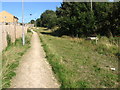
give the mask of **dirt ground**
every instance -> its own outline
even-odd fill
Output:
[[[51,67],[47,61],[45,57],[45,53],[42,47],[38,36],[36,32],[32,31],[33,33],[32,39],[31,42],[31,47],[24,56],[23,56],[21,61],[20,62],[19,66],[16,71],[16,76],[12,79],[11,84],[11,88],[59,88],[59,86],[60,86],[55,78],[53,73]]]

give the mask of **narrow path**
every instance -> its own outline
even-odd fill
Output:
[[[31,47],[28,51],[22,58],[22,61],[21,59],[20,64],[17,70],[16,71],[16,76],[12,79],[11,88],[58,88],[59,86],[59,84],[58,84],[56,79],[55,79],[50,66],[46,59],[45,58],[45,53],[42,47],[41,48],[41,44],[37,33],[33,31],[32,30],[33,34],[31,42]]]

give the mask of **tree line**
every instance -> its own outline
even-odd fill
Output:
[[[116,2],[110,3],[106,2],[102,3],[98,2],[93,2],[93,7],[91,11],[91,8],[90,3],[86,2],[81,2],[83,3],[77,2],[63,2],[60,7],[59,7],[55,10],[57,11],[47,10],[41,14],[40,19],[39,17],[36,21],[37,26],[42,27],[46,27],[51,29],[52,28],[57,27],[55,26],[59,27],[57,31],[62,35],[67,35],[75,37],[81,37],[93,35],[100,35],[110,37],[115,36],[119,36],[120,34],[120,2]]]

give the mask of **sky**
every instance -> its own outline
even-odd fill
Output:
[[[31,22],[29,21],[33,19],[34,21],[37,17],[38,19],[42,13],[46,10],[54,10],[55,12],[56,8],[56,7],[60,7],[62,2],[24,2],[24,22],[26,23]],[[22,3],[20,2],[0,2],[0,13],[2,11],[6,11],[19,18],[19,22],[22,22]],[[109,0],[111,2],[114,0]],[[32,16],[29,15],[32,14]],[[2,6],[2,10],[1,8]]]
[[[113,2],[115,0],[110,0],[108,1]]]
[[[24,22],[27,23],[31,20],[33,19],[36,20],[34,19],[39,18],[42,13],[46,10],[54,10],[55,12],[56,8],[56,7],[60,7],[61,6],[61,2],[24,2]],[[0,8],[0,12],[3,11],[6,11],[19,18],[19,22],[22,22],[22,3],[20,2],[3,2],[2,5],[2,10]],[[32,14],[31,16],[29,15]]]

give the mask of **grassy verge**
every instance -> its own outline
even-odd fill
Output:
[[[37,31],[39,35],[45,51],[46,53],[46,57],[51,65],[54,72],[58,80],[61,84],[61,88],[116,88],[118,85],[118,59],[116,55],[114,54],[118,53],[117,48],[118,50],[118,47],[114,45],[109,45],[108,40],[107,42],[105,38],[101,38],[97,45],[93,42],[87,41],[83,39],[74,38],[66,37],[56,37],[51,35],[50,32],[50,31],[43,30],[43,28],[38,29],[40,30],[35,30]],[[111,70],[111,68],[115,68],[117,70],[113,71]]]
[[[9,45],[2,53],[2,88],[9,88],[10,86],[11,81],[12,77],[14,77],[16,75],[15,70],[17,66],[18,68],[19,62],[20,59],[30,46],[30,41],[32,33],[31,32],[28,32],[27,36],[26,34],[26,43],[23,47],[22,44],[22,38],[16,40],[16,42],[11,44],[10,42]]]

